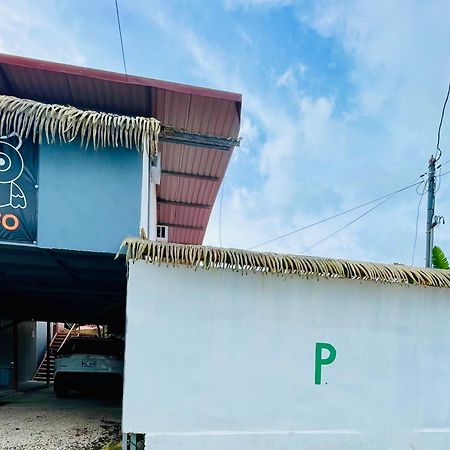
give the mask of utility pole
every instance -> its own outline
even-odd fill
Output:
[[[434,234],[434,229],[435,225],[434,221],[435,199],[435,190],[436,186],[435,181],[436,161],[438,160],[432,155],[429,161],[427,186],[428,194],[427,219],[426,236],[426,267],[428,268],[432,267],[432,254]]]

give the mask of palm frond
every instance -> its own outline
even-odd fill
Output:
[[[430,286],[450,288],[450,273],[441,271],[395,264],[382,264],[335,259],[254,252],[235,249],[227,249],[201,246],[159,242],[140,238],[129,237],[122,242],[121,248],[127,247],[126,258],[129,263],[140,260],[155,264],[163,264],[176,266],[183,265],[206,270],[217,269],[231,270],[245,274],[253,272],[283,276],[293,276],[321,278],[329,278],[363,280],[393,284]]]
[[[152,157],[158,153],[158,138],[160,131],[160,122],[154,118],[127,116],[88,110],[83,110],[70,106],[55,104],[47,104],[27,99],[17,98],[12,96],[0,95],[0,134],[16,133],[22,138],[31,137],[33,141],[41,143],[44,138],[51,144],[56,142],[63,143],[79,140],[81,144],[87,146],[92,144],[95,149],[102,147],[119,147],[134,148],[139,151],[146,150]]]

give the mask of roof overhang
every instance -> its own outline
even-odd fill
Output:
[[[80,108],[133,116],[156,117],[165,127],[159,145],[161,157],[161,182],[157,189],[158,207],[158,223],[169,226],[169,240],[173,242],[198,244],[202,242],[214,202],[232,154],[239,131],[242,98],[240,94],[122,74],[9,55],[0,54],[0,93],[50,103],[68,104]],[[186,136],[178,132],[171,135],[170,129],[186,131]],[[227,138],[231,144],[227,148]]]

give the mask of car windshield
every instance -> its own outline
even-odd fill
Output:
[[[90,354],[112,356],[123,358],[124,352],[124,341],[117,339],[118,340],[104,339],[100,338],[98,339],[69,339],[58,352],[59,355],[86,354]]]

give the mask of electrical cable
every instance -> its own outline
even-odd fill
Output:
[[[436,152],[435,157],[437,162],[440,158],[441,158],[442,152],[440,148],[440,140],[441,128],[442,126],[445,113],[446,106],[449,98],[450,90],[450,81],[448,87],[448,88],[445,100],[443,106],[441,114],[440,122],[439,124],[437,138]]]
[[[334,236],[354,223],[358,220],[370,213],[372,211],[380,206],[389,200],[394,197],[395,194],[392,194],[392,195],[387,198],[386,198],[365,212],[338,229],[324,238],[312,245],[302,251],[301,254],[304,254],[313,248],[317,246],[330,238]]]
[[[334,236],[360,219],[392,198],[396,194],[393,194],[356,218],[346,224],[334,232],[312,245],[306,249],[301,252],[304,254],[313,248]],[[414,265],[414,258],[417,240],[417,234],[419,217],[420,205],[426,190],[427,190],[427,183],[425,181],[423,191],[420,198],[417,210],[416,227],[416,231],[413,254],[412,265]],[[439,178],[446,174],[450,173],[450,171],[446,172],[447,173],[437,175]],[[439,182],[439,188],[440,186],[440,180]]]
[[[118,26],[119,33],[121,46],[122,57],[124,69],[124,72],[127,80],[128,82],[128,75],[126,63],[124,47],[122,34],[120,18],[119,10],[118,5],[118,0],[115,0],[116,13]]]
[[[440,165],[438,168],[439,172],[436,176],[438,183],[437,187],[436,188],[435,193],[436,193],[440,190],[441,184],[442,173],[441,175],[442,169]]]
[[[411,184],[402,188],[387,194],[365,203],[341,212],[328,217],[308,225],[299,228],[292,231],[271,239],[251,247],[246,250],[252,250],[267,244],[278,240],[296,233],[310,228],[354,211],[363,207],[379,201],[392,196],[408,189],[416,186],[424,182],[423,180],[418,182],[414,182]]]
[[[418,231],[418,227],[420,212],[420,207],[425,193],[428,189],[428,185],[427,181],[424,185],[422,192],[420,195],[419,203],[418,204],[416,218],[415,232],[414,247],[413,245],[412,261],[411,265],[414,266],[416,247],[417,243]]]
[[[445,172],[441,174],[437,175],[440,177],[444,176],[450,173],[450,171],[446,171],[448,172]]]

